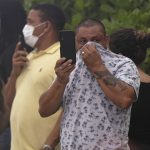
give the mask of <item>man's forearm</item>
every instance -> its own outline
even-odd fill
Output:
[[[94,71],[94,74],[97,79],[98,82],[103,91],[104,91],[105,95],[117,105],[124,108],[129,106],[133,101],[135,98],[135,93],[133,88],[126,83],[114,77],[107,69],[103,64],[103,67],[97,71]]]
[[[40,97],[39,103],[40,107],[39,108],[39,112],[42,117],[47,117],[51,115],[56,112],[59,108],[61,104],[61,102],[65,88],[67,83],[65,84],[60,82],[56,79],[49,89]]]
[[[55,149],[55,147],[59,144],[60,138],[60,134],[61,120],[63,113],[62,109],[60,115],[61,116],[59,116],[57,121],[53,129],[47,139],[45,143],[47,145],[48,145],[54,149]]]
[[[7,83],[6,84],[4,88],[4,97],[6,105],[8,106],[11,111],[11,107],[15,96],[16,90],[16,84],[17,76],[16,75],[12,73],[9,78]]]

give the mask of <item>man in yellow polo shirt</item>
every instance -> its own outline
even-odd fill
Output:
[[[21,43],[17,44],[15,52],[13,56],[13,65],[11,75],[6,86],[6,90],[5,97],[8,105],[11,110],[11,115],[10,120],[12,140],[11,143],[11,150],[53,150],[58,143],[59,137],[59,129],[61,110],[60,110],[53,115],[49,117],[43,119],[38,113],[39,103],[39,98],[44,91],[48,88],[53,81],[55,76],[54,68],[56,61],[60,56],[60,45],[58,41],[58,33],[63,27],[65,23],[65,18],[64,14],[61,9],[53,5],[45,4],[40,4],[33,7],[29,12],[27,19],[27,23],[24,28],[23,32],[25,43],[34,48],[32,52],[28,54],[26,52],[22,47]]]

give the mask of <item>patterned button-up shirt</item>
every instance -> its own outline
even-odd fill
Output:
[[[62,150],[128,150],[128,133],[131,107],[124,109],[117,106],[108,98],[102,90],[98,83],[96,79],[87,68],[83,61],[81,57],[81,53],[82,52],[78,51],[77,56],[77,60],[76,67],[70,76],[70,80],[65,90],[63,100],[64,114],[62,122],[61,141],[61,146]],[[96,44],[97,49],[101,56],[103,62],[110,72],[114,76],[130,85],[134,88],[136,95],[138,95],[139,88],[140,82],[139,75],[136,67],[134,63],[128,58],[121,55],[116,54],[110,51],[105,49],[100,45]]]

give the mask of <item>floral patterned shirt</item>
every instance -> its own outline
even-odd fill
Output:
[[[120,108],[113,103],[105,94],[100,87],[96,79],[87,68],[83,61],[81,57],[81,53],[82,52],[78,51],[77,56],[77,60],[76,67],[72,73],[71,72],[70,80],[65,90],[63,98],[63,102],[64,114],[62,122],[61,141],[61,149],[64,150],[129,150],[128,144],[128,133],[131,107],[124,109]],[[96,44],[97,49],[101,56],[103,62],[110,72],[117,78],[127,83],[133,87],[137,95],[139,90],[140,81],[138,72],[136,67],[132,61],[128,58],[121,55],[116,54],[110,51],[105,49],[100,45]]]

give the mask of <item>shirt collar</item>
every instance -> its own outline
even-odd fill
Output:
[[[29,52],[28,59],[30,59],[36,58],[44,54],[52,54],[56,52],[60,47],[60,42],[57,42],[55,43],[49,47],[47,49],[38,51],[35,49],[30,53]]]

